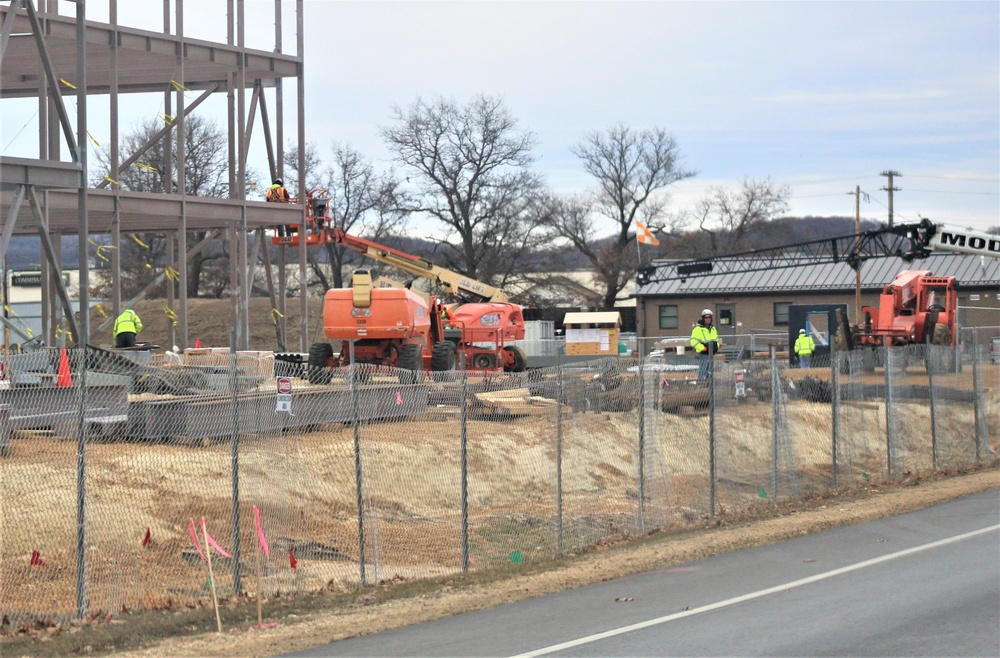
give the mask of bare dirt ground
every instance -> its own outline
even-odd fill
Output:
[[[927,507],[948,500],[988,490],[1000,490],[1000,462],[966,474],[946,474],[846,492],[834,493],[762,508],[754,517],[704,519],[682,528],[602,545],[597,548],[555,560],[423,581],[385,583],[367,589],[265,601],[263,627],[256,627],[256,605],[249,601],[227,601],[223,610],[224,634],[215,633],[215,620],[210,608],[184,612],[145,613],[104,623],[99,621],[64,632],[40,631],[0,642],[0,653],[6,656],[104,653],[125,656],[268,656],[524,599],[690,561],[725,552],[767,544],[829,528],[863,522]]]

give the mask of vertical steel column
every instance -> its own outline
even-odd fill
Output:
[[[176,231],[171,231],[167,233],[166,241],[167,251],[167,262],[172,266],[177,262],[176,251]],[[167,306],[173,311],[175,307],[176,287],[174,280],[170,277],[166,277]],[[176,322],[168,317],[169,346],[177,345]],[[184,268],[183,263],[180,269]]]
[[[245,137],[247,130],[245,25],[246,21],[245,0],[237,0],[237,38],[240,55],[240,61],[237,70],[238,108],[239,162],[237,184],[237,198],[241,199],[239,224],[236,232],[237,238],[235,253],[237,270],[239,279],[238,284],[239,299],[237,333],[237,343],[240,349],[248,349],[249,317],[248,309],[249,299],[247,272],[248,265],[247,261],[246,186],[247,146]]]
[[[287,281],[286,264],[286,250],[282,247],[279,251],[278,265],[279,267],[277,309],[279,315],[277,319],[279,349],[283,350],[287,349],[286,296]],[[278,77],[275,81],[275,86],[276,160],[276,170],[280,178],[284,179],[284,123],[283,100],[283,78]],[[275,53],[282,53],[282,27],[281,0],[275,0]]]
[[[89,307],[89,254],[88,241],[89,233],[87,171],[88,153],[87,108],[86,36],[85,32],[86,0],[76,0],[77,112],[77,162],[80,167],[80,177],[78,193],[78,223],[79,297],[80,310],[79,335],[74,338],[82,350],[82,365],[78,370],[77,384],[80,388],[79,419],[77,450],[77,577],[76,597],[77,619],[85,619],[87,612],[86,526],[86,437],[85,414],[87,406],[87,355],[90,336]]]
[[[300,319],[300,350],[306,353],[308,337],[308,287],[306,261],[307,261],[305,214],[306,192],[305,151],[306,147],[305,132],[305,88],[304,65],[304,0],[296,0],[297,24],[297,56],[299,68],[297,78],[297,120],[299,189],[298,194],[302,208],[302,214],[299,224],[299,233]]]
[[[110,178],[119,181],[120,154],[118,79],[119,72],[118,59],[118,51],[119,45],[117,0],[110,0],[109,15],[112,32],[112,42],[110,56],[111,79],[110,84]],[[111,289],[113,314],[116,318],[122,311],[121,304],[121,227],[120,206],[117,192],[121,189],[117,184],[112,188],[115,192],[114,205],[114,217],[111,229],[111,260],[112,282]]]
[[[237,190],[238,184],[239,148],[237,144],[237,126],[236,105],[237,73],[229,73],[227,77],[227,117],[229,160],[229,199],[239,198]],[[239,326],[238,279],[236,271],[236,221],[232,220],[227,225],[227,237],[229,244],[229,257],[230,287],[229,291],[231,322],[233,327]],[[227,44],[234,47],[236,43],[236,17],[235,0],[227,0]]]
[[[178,251],[183,254],[187,254],[186,175],[186,131],[184,87],[186,83],[185,65],[186,49],[184,42],[184,14],[183,0],[175,0],[178,68],[181,88],[176,90],[177,104],[177,175],[181,214],[178,235]],[[188,347],[188,270],[186,261],[179,269],[179,311],[178,315],[180,328],[179,346],[183,349]]]

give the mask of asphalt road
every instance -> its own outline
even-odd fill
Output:
[[[996,490],[896,517],[837,529],[543,597],[326,645],[289,656],[641,656],[1000,656],[1000,491]]]

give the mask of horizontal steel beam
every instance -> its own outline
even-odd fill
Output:
[[[5,157],[0,156],[0,190],[8,191],[13,190],[20,185],[31,185],[38,188],[51,189],[55,188],[66,189],[77,189],[83,185],[83,177],[80,166],[74,163],[68,163],[51,160],[45,160]]]
[[[177,230],[181,215],[181,197],[174,195],[103,190],[90,189],[88,195],[88,222],[91,236],[110,233],[116,217],[116,196],[121,230],[128,232],[156,232]],[[196,231],[227,228],[231,222],[240,220],[243,201],[236,199],[222,199],[186,196],[184,200],[188,231]],[[268,227],[280,224],[296,224],[301,222],[303,207],[295,204],[277,204],[260,201],[246,201],[247,228]],[[49,228],[70,235],[75,234],[79,225],[77,191],[61,190],[49,190],[47,198]],[[18,221],[13,235],[27,235],[35,233],[29,229],[27,210],[22,207],[20,211],[22,221]],[[14,191],[0,194],[0,208],[9,207],[14,197]]]

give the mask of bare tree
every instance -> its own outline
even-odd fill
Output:
[[[193,196],[223,198],[229,197],[227,135],[215,122],[198,115],[185,117],[185,149],[184,172],[186,193]],[[143,288],[166,266],[166,237],[161,234],[141,234],[122,242],[122,292],[129,297]],[[168,179],[166,164],[167,141],[165,137],[153,143],[136,164],[119,173],[117,181],[120,190],[127,191],[162,193],[178,193],[176,172]],[[224,243],[218,241],[187,260],[188,276],[188,297],[204,294],[219,296],[228,290],[228,252]],[[152,119],[136,125],[122,140],[121,151],[124,155],[135,153],[148,142],[163,127],[157,120]],[[101,180],[111,168],[108,148],[95,152]],[[192,245],[201,242],[208,234],[203,231],[190,231],[187,242]],[[247,187],[258,187],[259,175],[253,171],[247,171]],[[178,163],[175,150],[172,162]]]
[[[334,143],[334,163],[326,171],[326,180],[324,186],[327,190],[329,210],[334,225],[351,234],[376,239],[399,231],[404,227],[407,213],[404,207],[409,201],[392,172],[380,174],[350,145]],[[334,243],[324,245],[327,269],[314,258],[310,258],[309,264],[324,290],[332,287],[339,288],[344,286],[343,273],[345,264],[355,260],[353,251]]]
[[[679,151],[675,138],[660,127],[638,131],[620,124],[603,131],[594,131],[572,150],[581,160],[586,171],[597,180],[597,188],[587,200],[577,199],[558,202],[552,206],[549,220],[559,236],[570,241],[590,262],[602,285],[605,307],[613,307],[617,297],[633,274],[638,263],[636,250],[629,247],[635,238],[632,232],[634,221],[640,218],[653,233],[673,232],[681,228],[680,220],[667,214],[668,197],[661,190],[676,182],[694,176],[694,172],[681,168]],[[592,220],[594,214],[612,222],[613,233],[610,237],[600,238],[601,231]]]
[[[790,188],[774,184],[769,177],[761,182],[746,176],[739,190],[728,190],[722,187],[713,187],[697,205],[695,213],[699,228],[709,239],[712,256],[742,251],[742,243],[754,229],[770,221],[788,210],[788,199],[791,193]]]
[[[415,173],[416,202],[411,206],[411,211],[426,213],[455,232],[453,236],[439,238],[439,264],[478,279],[502,286],[509,277],[518,271],[530,252],[544,241],[543,220],[547,205],[544,201],[544,187],[540,176],[528,169],[533,161],[534,134],[518,129],[518,124],[500,98],[479,95],[462,107],[452,100],[440,98],[428,103],[418,98],[408,109],[394,108],[395,124],[381,129],[381,135],[397,160]]]
[[[305,170],[306,190],[310,191],[322,187],[324,174],[323,162],[314,143],[307,143],[305,149]],[[298,170],[298,147],[289,142],[284,151],[284,186],[291,196],[297,196],[299,175]]]

